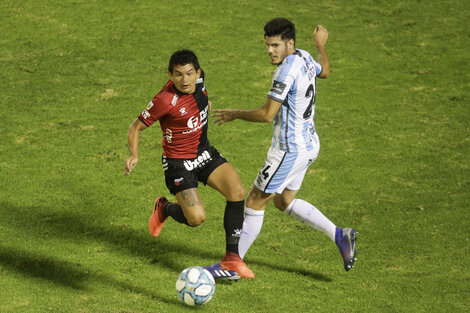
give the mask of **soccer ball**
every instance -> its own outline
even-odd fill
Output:
[[[215,281],[209,271],[201,267],[194,266],[185,269],[180,273],[176,283],[176,288],[179,299],[189,306],[201,305],[209,301],[212,297],[215,291]]]

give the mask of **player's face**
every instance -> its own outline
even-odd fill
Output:
[[[266,36],[265,38],[267,51],[269,56],[271,59],[271,63],[275,65],[280,64],[284,59],[286,57],[294,51],[295,53],[294,42],[292,39],[288,40],[282,40],[280,36],[271,36],[273,37]]]
[[[175,65],[173,68],[173,73],[169,72],[169,76],[178,91],[188,94],[194,93],[196,86],[196,82],[200,75],[200,68],[197,72],[192,64],[186,64],[184,65]]]

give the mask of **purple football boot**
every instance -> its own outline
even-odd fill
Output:
[[[204,269],[208,270],[211,274],[215,280],[221,280],[236,281],[240,280],[241,276],[236,272],[235,271],[222,269],[221,264],[220,262],[213,265],[204,267]]]
[[[346,228],[342,229],[338,227],[336,227],[335,241],[343,258],[345,271],[348,271],[354,267],[354,262],[357,260],[356,255],[356,251],[355,242],[357,237],[356,236],[357,233],[355,229],[351,228]]]

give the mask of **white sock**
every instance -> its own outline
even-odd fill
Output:
[[[239,247],[239,256],[243,259],[246,253],[257,237],[262,227],[264,216],[265,210],[254,210],[250,208],[245,208],[245,216],[244,220],[242,233],[240,237],[239,244],[238,249]]]
[[[292,202],[284,212],[285,213],[295,218],[301,222],[323,232],[327,235],[334,241],[335,237],[336,226],[327,218],[315,207],[309,203],[303,200],[299,199],[294,199]]]

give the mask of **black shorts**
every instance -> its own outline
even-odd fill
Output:
[[[170,192],[174,195],[179,192],[188,189],[198,187],[198,181],[202,182],[205,186],[207,184],[207,180],[211,173],[218,167],[227,161],[217,150],[216,148],[211,146],[195,158],[193,159],[185,159],[169,158],[165,156],[162,156],[162,163],[164,171],[166,185]]]

